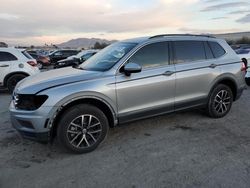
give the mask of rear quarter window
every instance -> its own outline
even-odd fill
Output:
[[[22,51],[22,53],[25,57],[29,59],[33,59],[33,57],[26,51]]]
[[[208,42],[211,49],[215,58],[218,58],[224,55],[226,52],[222,47],[221,45],[216,42],[212,42],[210,41]]]
[[[8,52],[0,52],[0,61],[16,61],[17,59],[14,55]]]

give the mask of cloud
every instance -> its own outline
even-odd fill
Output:
[[[227,13],[232,15],[237,14],[250,13],[250,10],[236,10],[238,11],[234,11]]]
[[[235,8],[244,7],[250,4],[246,2],[232,2],[230,3],[223,3],[215,5],[209,6],[208,6],[205,8],[200,11],[206,12],[209,11],[215,11],[225,9],[234,7],[232,8]]]
[[[237,20],[236,21],[240,23],[250,23],[250,14],[248,14],[243,17]]]
[[[160,0],[161,3],[167,4],[176,3],[174,4],[179,3],[192,4],[197,2],[200,0]]]
[[[228,17],[223,16],[221,17],[217,17],[210,19],[213,20],[217,20],[228,19]]]
[[[181,27],[183,28],[179,28],[179,31],[187,33],[196,34],[216,34],[227,33],[238,32],[241,30],[239,29],[234,28],[228,29],[200,29],[185,27]]]
[[[173,5],[164,8],[161,0],[152,7],[145,9],[126,9],[116,4],[114,0],[102,0],[102,2],[95,0],[90,1],[74,0],[74,2],[66,0],[60,0],[49,1],[45,0],[41,1],[27,0],[18,1],[12,0],[8,0],[11,1],[0,6],[0,13],[7,9],[10,12],[8,16],[4,16],[5,19],[0,20],[0,25],[4,25],[6,27],[1,28],[0,37],[2,38],[6,37],[10,38],[15,37],[26,37],[35,36],[40,37],[44,35],[58,35],[70,33],[89,33],[98,32],[102,33],[127,32],[135,32],[139,31],[143,32],[161,28],[173,28],[179,26],[185,22],[187,16],[182,16],[172,9]],[[13,14],[20,15],[18,19],[12,19],[16,17],[9,16]],[[187,2],[192,2],[197,0],[187,0]],[[22,7],[26,7],[25,11]]]
[[[4,13],[0,13],[0,20],[9,20],[7,21],[16,20],[20,18],[20,16],[19,15]]]

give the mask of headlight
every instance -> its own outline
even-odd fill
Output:
[[[47,99],[49,97],[45,95],[34,95],[22,94],[18,94],[14,93],[13,98],[14,105],[16,109],[24,110],[28,110],[30,111],[38,109]]]

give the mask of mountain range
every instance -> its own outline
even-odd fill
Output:
[[[57,45],[58,47],[63,48],[83,48],[88,49],[94,47],[95,43],[97,43],[97,42],[101,44],[103,43],[110,44],[116,41],[114,40],[110,40],[95,38],[76,38],[78,39],[73,39],[66,42],[64,42],[60,44]]]
[[[63,48],[83,48],[88,49],[94,47],[95,43],[98,42],[101,44],[103,43],[110,44],[114,42],[116,42],[116,40],[110,40],[95,38],[76,38],[78,39],[73,39],[63,43],[57,45],[58,47]],[[233,40],[239,39],[243,37],[243,36],[248,37],[250,38],[250,32],[240,32],[236,33],[232,33],[218,34],[213,35],[219,38],[221,38]]]

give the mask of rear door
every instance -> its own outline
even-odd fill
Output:
[[[0,51],[0,85],[2,85],[4,80],[5,76],[11,72],[11,67],[13,62],[17,61],[17,58],[15,56],[8,52],[2,51]]]
[[[207,97],[211,88],[211,85],[214,80],[220,73],[220,68],[216,64],[216,60],[214,56],[210,47],[206,41],[199,41],[185,40],[183,41],[174,41],[173,43],[174,59],[176,71],[176,77],[175,110],[184,109],[188,107],[202,105],[206,103]]]
[[[117,75],[116,80],[116,86],[118,106],[119,118],[120,122],[124,122],[140,118],[141,117],[150,116],[174,110],[175,77],[175,73],[174,65],[170,65],[169,48],[169,42],[156,42],[158,43],[149,44],[143,47],[136,52],[127,62],[128,63],[130,62],[138,64],[142,66],[142,71],[139,73],[135,73],[128,76],[121,74]]]

